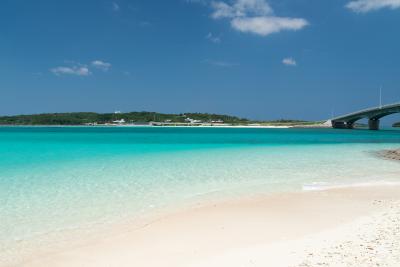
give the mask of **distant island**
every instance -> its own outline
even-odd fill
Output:
[[[394,127],[400,127],[400,122],[396,122],[398,123],[394,123],[393,126]]]
[[[315,122],[296,120],[288,120],[284,119],[271,121],[261,121],[251,120],[234,116],[226,115],[203,113],[194,113],[168,114],[153,112],[135,112],[123,113],[119,112],[109,113],[82,112],[66,113],[54,113],[10,116],[0,116],[0,125],[56,125],[73,126],[86,125],[90,126],[103,125],[138,125],[161,126],[212,126],[225,125],[237,126],[241,125],[246,126],[309,126],[321,124],[319,122]]]

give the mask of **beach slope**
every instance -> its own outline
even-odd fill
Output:
[[[163,215],[142,226],[136,225],[117,227],[106,237],[82,241],[80,246],[59,251],[42,251],[22,266],[197,266],[318,266],[398,266],[400,259],[400,186],[375,186],[371,187],[348,188],[310,192],[289,193],[261,196],[237,200],[211,203],[200,203],[195,207]]]

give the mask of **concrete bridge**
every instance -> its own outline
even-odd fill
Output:
[[[334,128],[349,129],[353,129],[355,122],[361,119],[368,118],[368,125],[370,130],[379,130],[380,120],[383,117],[396,113],[400,113],[400,103],[396,104],[392,104],[386,105],[379,107],[371,108],[359,111],[331,119],[332,127]]]

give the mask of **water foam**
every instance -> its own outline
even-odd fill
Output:
[[[369,182],[354,183],[344,184],[333,184],[322,182],[316,182],[302,185],[302,190],[304,191],[323,191],[335,189],[350,188],[365,187],[369,187],[390,186],[400,186],[400,182],[390,181],[373,181]]]

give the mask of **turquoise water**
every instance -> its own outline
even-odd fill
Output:
[[[103,226],[134,219],[160,208],[179,205],[207,197],[237,196],[243,194],[304,190],[310,188],[372,183],[400,182],[400,163],[377,158],[374,152],[384,149],[400,147],[400,131],[386,130],[377,132],[361,130],[305,129],[247,129],[215,128],[93,127],[0,127],[0,255],[6,255],[10,258],[21,257],[25,244],[21,250],[21,244],[37,241],[43,237],[70,229],[91,229],[99,225]]]

